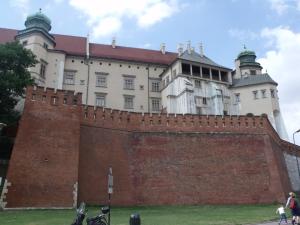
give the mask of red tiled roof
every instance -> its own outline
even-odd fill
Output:
[[[12,29],[0,28],[0,43],[5,43],[14,41],[16,39],[14,39],[17,34],[17,30]]]
[[[82,37],[70,36],[64,35],[54,34],[55,41],[56,43],[55,50],[61,50],[71,55],[80,55],[85,56],[86,48],[86,38]]]
[[[97,44],[92,43],[91,45],[90,43],[90,55],[97,57],[110,58],[118,58],[116,59],[135,61],[150,63],[167,64],[167,65],[172,63],[177,57],[176,53],[167,52],[164,54],[161,53],[161,51],[150,50],[146,49],[134,48],[119,46],[115,46],[117,47],[113,49],[111,45],[107,45]]]
[[[163,54],[159,51],[145,49],[125,47],[121,46],[117,46],[113,49],[111,45],[107,45],[91,43],[90,46],[90,57],[96,57],[113,59],[126,60],[140,62],[149,63],[169,65],[177,58],[177,54],[172,52],[166,52],[166,54]],[[86,48],[86,38],[84,37],[71,36],[67,35],[53,34],[55,38],[56,43],[55,50],[63,51],[70,55],[76,55],[85,56]],[[15,36],[18,31],[11,29],[0,28],[0,43],[3,43],[13,41]]]

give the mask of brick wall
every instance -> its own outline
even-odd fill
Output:
[[[73,185],[78,181],[78,165],[80,126],[78,122],[81,108],[77,105],[72,105],[78,100],[76,104],[80,104],[81,96],[70,92],[65,92],[59,91],[55,93],[51,88],[44,91],[41,87],[35,90],[31,87],[27,91],[25,107],[20,123],[18,133],[8,169],[7,179],[11,184],[6,195],[7,207],[68,207],[73,205]]]
[[[285,195],[292,189],[283,154],[299,154],[291,149],[296,147],[280,139],[270,124],[266,117],[204,116],[130,113],[116,110],[80,106],[80,96],[73,93],[58,91],[28,88],[25,110],[20,125],[8,173],[8,180],[11,184],[7,194],[7,207],[71,207],[74,202],[74,186],[78,185],[78,200],[93,204],[107,204],[107,178],[108,168],[112,166],[114,178],[114,191],[111,202],[116,205],[200,204],[262,203],[285,202]]]

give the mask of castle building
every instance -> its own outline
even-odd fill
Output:
[[[234,70],[218,64],[203,54],[203,46],[199,46],[198,52],[188,43],[185,49],[180,45],[177,53],[167,51],[164,43],[159,51],[118,46],[115,39],[108,45],[91,43],[88,37],[80,37],[49,33],[51,29],[51,20],[40,11],[27,17],[24,30],[17,30],[0,28],[0,43],[17,40],[36,55],[39,62],[36,66],[29,69],[37,84],[37,85],[57,89],[70,90],[82,93],[82,104],[136,112],[151,113],[158,113],[163,112],[177,114],[226,115],[259,115],[266,114],[274,128],[283,139],[287,139],[287,136],[280,110],[277,92],[277,83],[266,73],[262,73],[262,66],[256,60],[255,52],[244,49],[237,57]]]

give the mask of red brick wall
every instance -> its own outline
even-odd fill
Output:
[[[15,144],[11,158],[8,171],[7,178],[11,185],[8,189],[8,193],[6,197],[7,207],[71,207],[73,204],[73,185],[78,181],[78,164],[80,128],[79,123],[80,107],[76,105],[72,105],[72,99],[81,98],[81,96],[74,96],[74,93],[68,93],[58,92],[54,95],[53,90],[49,89],[45,92],[40,88],[34,91],[32,88],[28,88],[26,102],[24,112],[22,116]],[[67,104],[63,104],[63,99],[67,100]],[[52,100],[56,97],[55,104]]]
[[[107,173],[109,165],[113,167],[115,192],[112,199],[113,204],[124,205],[193,204],[202,204],[207,203],[214,204],[247,203],[270,203],[276,201],[284,201],[280,198],[284,191],[279,183],[271,181],[278,178],[269,173],[278,171],[273,165],[269,168],[265,149],[268,136],[263,135],[204,133],[161,133],[113,131],[101,128],[84,127],[81,130],[81,146],[79,188],[79,199],[93,204],[107,202]]]
[[[266,117],[235,117],[176,115],[154,115],[123,112],[115,110],[80,106],[80,96],[60,91],[56,93],[49,89],[45,92],[39,88],[35,90],[29,88],[27,98],[8,173],[8,179],[13,185],[8,188],[7,207],[30,207],[73,206],[73,185],[78,181],[79,185],[78,194],[79,201],[85,201],[91,204],[107,203],[107,175],[109,166],[113,167],[114,183],[114,191],[111,202],[116,205],[200,204],[209,203],[215,204],[248,203],[270,203],[276,201],[283,202],[286,194],[291,188],[283,156],[283,151],[291,152],[293,145],[281,140],[273,129]]]

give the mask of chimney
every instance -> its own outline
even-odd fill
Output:
[[[112,48],[116,48],[116,37],[113,37],[112,40]]]
[[[165,49],[166,47],[165,43],[162,43],[160,49],[161,53],[164,54],[166,53]]]
[[[201,58],[202,57],[204,56],[203,49],[203,45],[201,42],[199,45],[199,50]]]
[[[87,34],[86,43],[86,57],[88,60],[90,55],[89,50],[89,33]]]
[[[183,47],[181,43],[179,43],[177,47],[178,52],[178,56],[181,56],[183,52]]]
[[[191,41],[188,41],[187,44],[187,48],[188,54],[191,54]]]

